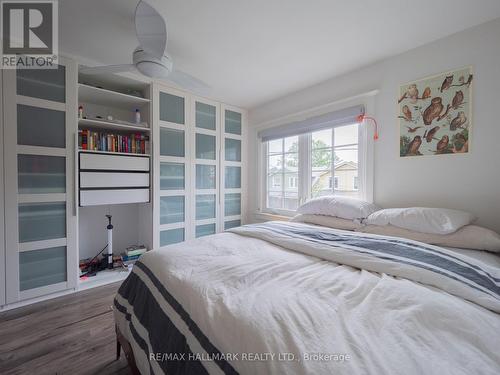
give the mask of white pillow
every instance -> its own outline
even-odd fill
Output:
[[[377,225],[381,226],[390,224],[402,228],[424,233],[443,234],[453,233],[462,227],[469,224],[475,220],[475,217],[471,214],[463,211],[437,208],[412,207],[408,208],[396,208],[380,210],[370,215],[363,223],[370,225]]]
[[[483,250],[500,253],[500,235],[492,230],[482,227],[474,225],[468,225],[464,226],[455,232],[450,234],[434,234],[418,232],[396,227],[391,225],[384,226],[370,225],[358,228],[357,231],[374,234],[404,238],[426,243],[447,247],[468,249],[479,250]]]
[[[367,217],[371,214],[379,209],[379,207],[365,201],[352,198],[335,196],[333,195],[329,195],[313,199],[307,202],[298,208],[297,212],[301,214],[321,215],[338,217],[351,220],[358,219],[362,219]]]
[[[353,231],[360,228],[361,224],[352,220],[345,219],[336,217],[321,215],[299,214],[292,218],[290,221],[295,222],[300,222],[318,225],[331,228]]]

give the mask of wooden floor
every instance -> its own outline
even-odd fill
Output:
[[[13,374],[130,374],[123,352],[119,361],[115,360],[116,347],[112,306],[113,298],[120,283],[101,287],[16,309],[0,313],[0,375]]]

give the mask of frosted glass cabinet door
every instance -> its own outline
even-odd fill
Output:
[[[185,218],[185,207],[184,196],[165,196],[160,198],[160,224],[167,224],[180,222],[184,222]]]
[[[21,252],[19,255],[19,278],[21,291],[63,282],[67,280],[67,275],[66,246],[38,250]]]
[[[225,138],[225,160],[228,161],[236,161],[240,162],[241,160],[241,141],[239,140],[234,139],[230,138]]]
[[[5,302],[9,304],[29,300],[64,290],[72,290],[78,286],[78,277],[74,266],[78,261],[77,229],[79,220],[76,214],[74,189],[75,147],[74,142],[78,127],[76,112],[78,105],[78,62],[60,55],[54,69],[21,69],[2,72],[1,83],[3,91],[2,103],[3,117],[6,121],[2,128],[0,152],[10,157],[4,159],[0,173],[7,177],[2,181],[5,212],[4,224],[5,233],[0,240],[5,242],[5,254],[0,264],[5,264],[5,283],[0,282],[0,287],[5,286]]]
[[[241,213],[241,194],[239,193],[227,193],[225,194],[224,205],[224,215],[227,216],[231,216],[240,215]]]
[[[225,167],[225,187],[226,189],[235,188],[241,188],[241,167],[238,167],[229,166]]]
[[[216,166],[212,165],[204,165],[196,164],[196,189],[216,189]]]
[[[241,135],[242,123],[242,118],[241,113],[236,112],[229,110],[225,110],[225,132],[228,133],[239,135]]]
[[[216,160],[216,137],[209,135],[201,134],[197,133],[196,136],[196,159],[205,159]]]
[[[183,190],[185,187],[185,168],[183,163],[174,163],[160,162],[160,190]]]
[[[195,229],[195,234],[196,238],[213,234],[215,234],[216,228],[215,223],[211,224],[197,225]]]
[[[216,107],[211,105],[200,102],[196,102],[195,107],[196,123],[196,127],[206,129],[212,130],[216,130]]]
[[[196,195],[196,220],[200,220],[209,219],[215,218],[216,212],[216,194],[206,194],[202,195]]]
[[[43,108],[41,108],[18,104],[17,107],[17,143],[21,145],[66,148],[65,116],[65,112]]]
[[[16,74],[17,94],[30,97],[65,103],[65,77],[66,71],[65,66],[59,65],[57,69],[17,69]]]
[[[162,92],[160,92],[159,99],[160,101],[159,106],[160,116],[159,114],[160,120],[173,123],[181,124],[185,124],[185,102],[183,97],[178,96]]]
[[[160,128],[160,155],[163,156],[185,157],[185,136],[184,131],[180,130],[168,129],[164,128]]]
[[[18,190],[19,194],[35,194],[58,193],[66,193],[66,160],[64,157],[18,154]]]
[[[64,238],[66,237],[66,203],[63,202],[51,203],[29,203],[19,204],[19,208],[18,212],[19,218],[19,242],[23,243],[28,242]]]
[[[239,220],[231,220],[229,221],[225,221],[224,226],[224,230],[230,229],[232,228],[241,226],[241,221]]]
[[[183,242],[185,237],[184,234],[184,228],[179,228],[175,229],[167,230],[160,231],[160,246],[164,246],[176,243]]]

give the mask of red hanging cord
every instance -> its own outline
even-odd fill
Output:
[[[373,139],[376,140],[379,138],[378,131],[378,126],[377,121],[373,117],[362,114],[357,117],[357,121],[361,123],[365,121],[366,120],[370,120],[374,123],[375,129],[375,131]]]

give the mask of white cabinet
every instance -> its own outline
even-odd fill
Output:
[[[0,307],[83,286],[79,279],[78,259],[92,257],[105,243],[104,214],[116,214],[116,238],[122,237],[119,232],[137,230],[116,248],[119,253],[132,244],[144,244],[149,248],[157,248],[182,241],[216,233],[241,224],[244,216],[245,187],[244,172],[246,111],[159,84],[120,77],[105,77],[106,84],[118,92],[98,88],[92,77],[79,77],[87,83],[78,83],[77,62],[61,58],[61,66],[53,70],[5,70],[0,77],[2,90],[0,144],[4,147],[0,157],[0,220],[0,257]],[[133,154],[93,148],[79,147],[78,127],[83,131],[104,131],[116,134],[140,134],[150,141],[150,147]],[[131,124],[132,106],[140,108],[144,124]],[[144,97],[134,97],[125,93],[132,89],[142,91]],[[77,109],[82,104],[86,118],[77,119]]]
[[[243,110],[157,84],[154,88],[153,103],[153,138],[161,140],[154,156],[154,210],[153,214],[155,247],[161,247],[186,240],[216,233],[241,224],[243,212],[244,191],[243,187],[244,141],[246,114]]]
[[[150,166],[149,157],[105,154],[97,154],[89,152],[89,153],[82,151],[80,154],[80,170],[118,171],[148,172],[149,172]]]
[[[3,75],[4,173],[5,190],[3,195],[5,202],[5,246],[6,273],[5,298],[0,294],[0,303],[12,303],[46,294],[76,287],[77,277],[76,223],[74,159],[76,124],[76,64],[61,57],[61,62],[57,69],[43,70],[4,70]]]
[[[189,197],[189,187],[191,186],[193,177],[189,166],[192,150],[190,146],[189,107],[189,95],[181,91],[168,88],[162,85],[154,85],[153,104],[154,111],[153,116],[153,138],[159,140],[154,148],[154,179],[153,218],[154,236],[153,243],[155,248],[168,245],[172,243],[184,241],[192,236],[191,228],[187,224],[191,219],[191,201]]]
[[[194,202],[191,215],[193,219],[190,225],[194,233],[194,238],[217,233],[221,230],[219,209],[220,199],[219,189],[220,163],[220,152],[221,148],[220,141],[220,104],[203,98],[193,96],[191,100],[190,123],[192,131],[190,146],[194,151],[194,156],[189,166],[194,176],[195,183],[190,192],[190,199]]]
[[[222,118],[221,141],[222,145],[221,168],[221,193],[223,196],[221,200],[221,211],[222,229],[224,230],[241,225],[244,210],[245,184],[243,171],[245,151],[245,131],[246,113],[237,108],[226,105],[222,105],[221,110]]]
[[[2,172],[4,169],[4,153],[3,150],[0,154],[0,238],[2,239],[0,242],[0,306],[5,304],[5,233],[4,221],[5,213],[4,188],[4,175]],[[3,99],[3,78],[1,73],[0,76],[0,86],[2,95],[0,95],[0,113],[3,115],[0,115],[0,144],[3,149],[4,145],[3,136],[4,132]]]
[[[107,153],[97,153],[82,151],[79,154],[79,202],[80,206],[89,206],[119,204],[134,203],[148,203],[150,200],[150,160],[149,156],[140,156],[114,155]]]

